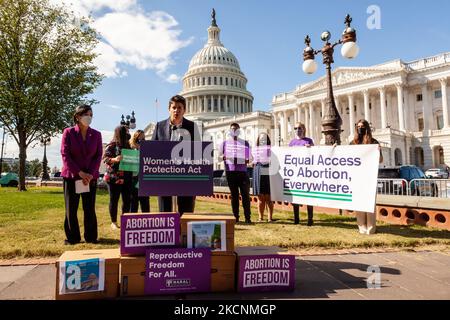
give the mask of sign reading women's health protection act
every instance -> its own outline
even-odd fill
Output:
[[[179,245],[180,241],[180,218],[179,213],[144,214],[125,214],[121,216],[121,255],[144,255],[148,248],[175,247]]]
[[[366,145],[299,147],[273,147],[271,157],[270,179],[271,189],[271,199],[275,201],[285,201],[293,203],[342,209],[370,212],[374,213],[379,159],[379,147],[375,143]]]
[[[148,249],[146,252],[146,275],[144,287],[145,289],[145,294],[150,295],[170,294],[196,292],[209,292],[211,287],[211,256],[210,249],[205,248],[199,249],[191,249],[179,248],[177,249]]]
[[[105,282],[105,260],[96,258],[97,259],[90,259],[74,261],[64,261],[60,263],[59,274],[60,283],[59,286],[59,294],[73,294],[90,292],[103,291]]]
[[[212,156],[213,148],[213,144],[209,142],[203,142],[183,141],[179,142],[165,141],[143,141],[140,147],[139,190],[139,196],[182,196],[213,195],[213,160]]]

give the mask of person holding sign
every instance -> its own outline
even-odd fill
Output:
[[[227,181],[230,189],[231,197],[232,210],[237,222],[239,222],[239,190],[242,197],[242,203],[246,223],[251,223],[250,196],[249,197],[250,182],[247,170],[247,165],[250,160],[250,147],[248,141],[238,138],[240,134],[240,126],[236,123],[232,123],[228,135],[228,139],[223,142],[219,149],[219,159],[222,158],[225,163],[225,169]]]
[[[258,222],[262,222],[266,205],[269,209],[268,216],[268,222],[272,221],[273,210],[274,206],[270,198],[270,188],[269,169],[271,141],[267,133],[261,133],[258,137],[256,143],[256,148],[252,149],[254,167],[253,174],[253,194],[258,195],[258,208],[259,218]]]
[[[163,141],[201,141],[200,133],[195,123],[183,117],[186,111],[186,102],[185,98],[179,95],[174,95],[169,102],[169,118],[165,120],[158,122],[152,136],[152,140]],[[193,212],[195,205],[195,197],[191,196],[177,196],[177,203],[178,211],[181,215],[185,212]],[[160,212],[172,212],[172,196],[163,196],[158,198]]]
[[[85,105],[81,105],[76,108],[73,118],[75,126],[65,129],[62,136],[61,151],[63,166],[62,171],[65,206],[66,211],[65,215],[64,228],[67,239],[65,241],[66,244],[74,244],[79,243],[81,239],[77,215],[80,197],[82,198],[84,215],[84,237],[87,242],[96,243],[98,234],[95,208],[95,204],[97,185],[97,181],[102,155],[102,138],[100,132],[90,127],[93,115],[91,106]]]
[[[367,120],[362,119],[357,122],[355,135],[353,141],[350,142],[350,145],[365,144],[379,144],[380,156],[379,163],[383,163],[383,158],[380,145],[378,141],[372,137],[370,125]],[[359,233],[368,235],[376,233],[376,213],[355,211],[355,215],[356,215]]]
[[[104,163],[106,164],[107,168],[104,179],[107,183],[110,196],[109,211],[111,219],[111,228],[114,230],[118,229],[117,220],[118,202],[121,195],[122,195],[122,214],[130,212],[130,200],[132,185],[132,172],[120,170],[119,167],[123,157],[122,152],[123,149],[130,149],[128,128],[124,125],[115,127],[114,134],[112,141],[106,146],[104,157]]]
[[[139,203],[141,207],[141,212],[146,213],[150,213],[150,200],[148,196],[138,197],[138,170],[133,173],[132,181],[131,202],[131,206],[130,213],[138,213]],[[139,150],[141,142],[145,140],[145,134],[143,130],[137,130],[133,135],[129,142],[132,149]]]
[[[295,137],[289,142],[289,147],[299,147],[303,146],[310,147],[315,145],[312,139],[305,136],[306,134],[306,128],[303,123],[297,122],[294,128],[295,132]],[[294,224],[299,224],[300,220],[299,213],[299,209],[300,205],[292,203],[294,214]],[[308,219],[307,226],[313,226],[313,206],[307,205],[307,211]]]

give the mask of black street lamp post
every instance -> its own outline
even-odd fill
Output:
[[[351,27],[352,18],[348,14],[345,19],[346,28],[343,33],[341,39],[333,44],[329,42],[331,35],[330,31],[325,31],[321,34],[321,38],[325,43],[321,50],[315,50],[310,46],[311,40],[308,34],[305,39],[306,47],[303,52],[303,58],[304,62],[302,67],[304,72],[310,74],[314,73],[317,69],[317,65],[314,60],[315,56],[321,53],[323,57],[323,64],[325,64],[327,73],[327,99],[325,112],[322,116],[322,132],[325,137],[325,144],[328,145],[341,144],[340,136],[342,121],[336,106],[333,94],[331,71],[331,66],[334,61],[333,57],[334,49],[337,45],[342,44],[341,54],[345,57],[351,59],[356,57],[359,53],[359,49],[356,43],[356,30]]]
[[[130,129],[135,129],[136,127],[136,120],[134,111],[132,111],[131,116],[129,115],[126,116],[126,121],[124,115],[122,114],[121,118],[120,125],[124,125],[128,127]]]
[[[51,138],[47,136],[43,136],[40,140],[40,144],[44,147],[44,155],[42,163],[42,176],[41,180],[50,180],[50,177],[48,171],[48,163],[46,155],[46,146],[50,144],[51,140]]]

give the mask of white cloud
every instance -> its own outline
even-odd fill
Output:
[[[105,0],[62,0],[67,5],[71,5],[75,12],[85,16],[91,14],[94,21],[91,25],[100,33],[101,41],[96,49],[98,56],[95,60],[100,72],[107,77],[123,77],[128,74],[122,69],[126,66],[131,66],[141,70],[153,70],[160,76],[164,78],[167,70],[174,63],[172,55],[192,42],[192,38],[185,40],[180,39],[182,30],[178,28],[178,23],[174,17],[163,11],[145,12],[138,4],[136,0],[119,0],[115,1]],[[51,0],[57,4],[61,1]]]
[[[117,105],[109,104],[104,105],[109,108],[117,110],[121,110],[125,108],[122,107]]]
[[[175,74],[170,74],[166,79],[167,82],[171,83],[175,83],[179,82],[180,78],[181,77]]]
[[[97,12],[103,9],[107,9],[115,11],[121,11],[125,10],[132,9],[137,6],[137,0],[51,0],[52,4],[60,5],[62,4],[66,6],[71,8],[76,14],[84,16],[88,16]]]

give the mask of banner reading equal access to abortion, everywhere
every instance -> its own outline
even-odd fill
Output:
[[[270,181],[271,187],[271,200],[276,201],[285,201],[293,203],[325,207],[370,212],[374,212],[376,193],[379,158],[378,144],[341,146],[289,147],[273,147],[271,155]]]
[[[179,142],[163,141],[143,141],[140,147],[139,190],[139,196],[192,196],[203,195],[205,196],[213,194],[213,161],[212,157],[213,145],[211,142],[183,141]]]

